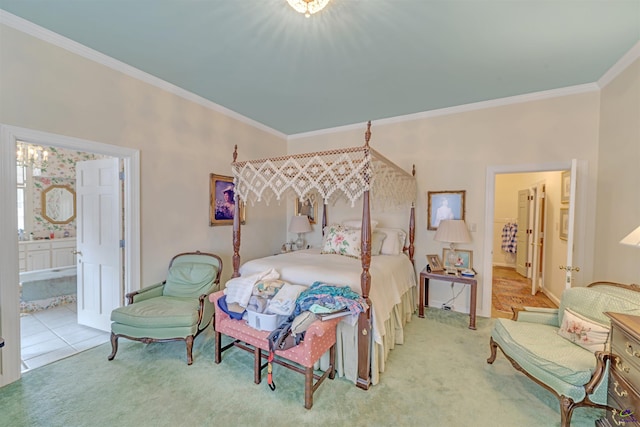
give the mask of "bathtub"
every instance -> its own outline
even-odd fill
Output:
[[[77,283],[77,266],[70,266],[23,272],[19,273],[20,289],[21,312],[30,312],[42,310],[63,304],[76,301]]]

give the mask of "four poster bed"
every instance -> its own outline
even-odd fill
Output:
[[[275,267],[283,281],[309,286],[316,281],[337,285],[348,285],[366,300],[370,308],[361,314],[356,323],[340,322],[338,327],[337,360],[338,375],[347,377],[364,390],[377,383],[388,353],[396,343],[403,343],[403,327],[416,308],[416,278],[413,264],[415,229],[415,200],[416,194],[415,167],[408,173],[369,147],[371,122],[367,126],[364,146],[249,161],[237,161],[237,146],[234,152],[232,166],[237,200],[233,226],[233,278]],[[354,205],[357,200],[362,199],[362,217],[360,227],[360,245],[358,257],[349,257],[334,253],[328,254],[318,249],[303,250],[249,261],[241,267],[239,250],[241,237],[239,207],[238,201],[251,203],[297,197],[301,199],[310,194],[315,194],[324,201],[323,231],[327,224],[326,205],[342,198]],[[370,199],[378,206],[406,207],[410,214],[407,246],[403,230],[389,229],[384,240],[394,244],[395,230],[399,232],[397,249],[372,257],[372,221],[370,209]]]

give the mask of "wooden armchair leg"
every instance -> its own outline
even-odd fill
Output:
[[[254,350],[254,380],[255,384],[260,384],[261,380],[261,350],[259,347],[255,347]]]
[[[186,340],[187,361],[188,365],[191,365],[193,362],[192,352],[194,337],[193,335],[190,335],[186,337],[185,342]]]
[[[313,399],[314,385],[313,387],[314,374],[313,367],[307,367],[305,370],[305,403],[304,405],[306,409],[311,409],[313,405]]]
[[[490,356],[487,360],[487,364],[491,364],[495,361],[497,354],[497,344],[493,339],[491,336],[490,341],[490,348],[491,352]]]
[[[222,352],[221,345],[221,338],[222,334],[221,333],[216,331],[215,334],[215,363],[217,364],[221,363],[221,356]]]
[[[108,356],[108,360],[110,361],[114,359],[118,349],[118,336],[112,332],[111,335],[111,339],[112,353]]]
[[[331,370],[328,378],[334,380],[336,372],[335,364],[336,352],[336,348],[335,343],[330,349],[330,368]]]

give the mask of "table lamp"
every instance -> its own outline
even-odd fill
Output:
[[[455,248],[455,243],[467,243],[471,242],[471,238],[464,220],[442,220],[439,225],[433,240],[450,243],[450,250],[446,261],[445,262],[447,273],[456,273],[457,269],[455,268],[458,258]]]
[[[303,238],[303,234],[312,231],[308,216],[304,215],[297,215],[292,217],[289,227],[289,232],[296,233],[299,235],[295,243],[297,249],[302,249],[305,243]]]
[[[628,245],[633,247],[640,248],[640,226],[634,230],[622,239],[619,243],[621,244]]]

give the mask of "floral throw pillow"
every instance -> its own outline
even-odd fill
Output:
[[[323,254],[337,254],[356,258],[360,258],[361,254],[361,231],[357,229],[348,229],[339,225],[335,224],[326,227],[321,252]]]
[[[567,308],[564,312],[562,324],[558,332],[559,335],[592,352],[605,350],[607,345],[610,330],[607,326],[594,322]]]

